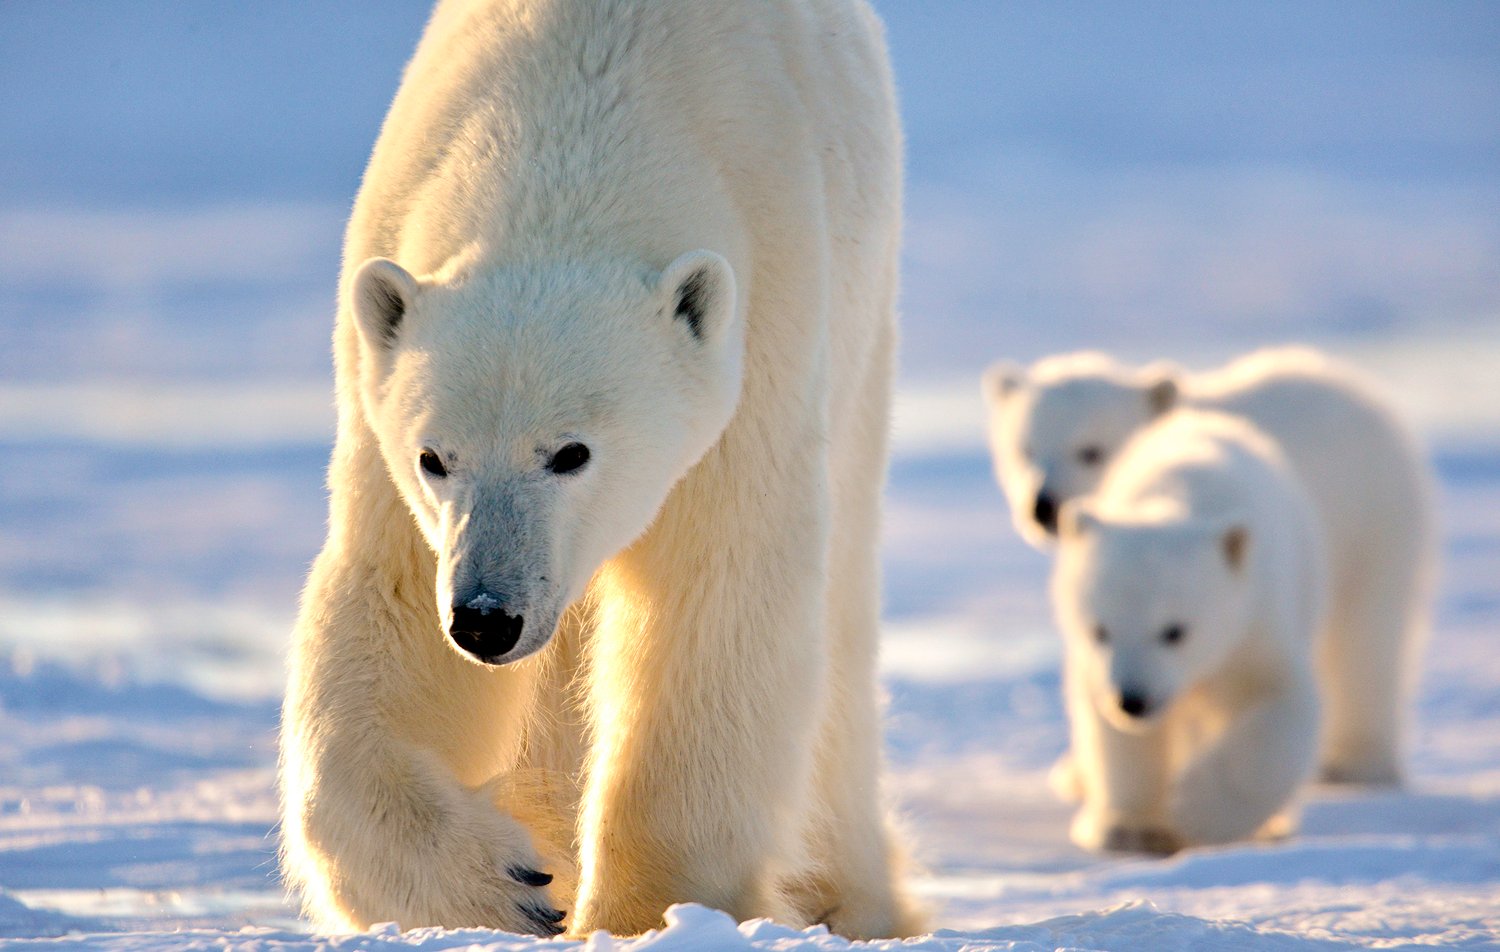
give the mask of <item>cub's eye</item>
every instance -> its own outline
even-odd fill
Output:
[[[422,470],[436,478],[446,477],[447,471],[442,459],[433,450],[424,450],[420,453],[418,462]]]
[[[1181,642],[1185,637],[1186,632],[1182,625],[1174,624],[1163,630],[1160,637],[1163,643],[1170,645],[1175,645]]]
[[[547,468],[554,474],[564,474],[576,471],[581,468],[589,461],[591,454],[589,448],[585,445],[577,442],[567,444],[556,453],[547,464]]]
[[[1095,624],[1093,631],[1094,638],[1097,644],[1106,644],[1109,640],[1109,632],[1103,624]]]
[[[1081,448],[1077,451],[1076,458],[1082,465],[1091,467],[1097,465],[1103,461],[1105,455],[1103,449],[1096,445],[1088,445]]]

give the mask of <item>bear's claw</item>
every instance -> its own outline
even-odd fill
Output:
[[[557,935],[563,933],[564,927],[560,924],[566,915],[565,911],[539,907],[530,907],[523,910],[537,927],[538,933],[542,935]]]
[[[543,887],[549,885],[553,880],[552,874],[521,866],[512,866],[507,869],[507,873],[516,881],[528,886],[537,887]]]

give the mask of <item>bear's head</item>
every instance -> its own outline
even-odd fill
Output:
[[[1198,518],[1169,514],[1146,521],[1122,521],[1099,516],[1081,501],[1063,507],[1052,585],[1053,606],[1067,645],[1068,658],[1092,702],[1106,720],[1125,731],[1144,731],[1185,691],[1222,666],[1242,642],[1249,622],[1251,535],[1243,522],[1233,518]]]
[[[535,653],[552,638],[564,609],[580,597],[596,569],[646,530],[675,483],[716,443],[732,416],[740,392],[743,340],[734,275],[726,259],[711,252],[695,250],[657,271],[621,261],[559,262],[473,269],[459,275],[417,278],[389,259],[364,262],[349,282],[350,306],[358,334],[360,400],[392,481],[437,558],[437,608],[442,630],[465,655],[490,665],[511,662]]]
[[[984,374],[983,391],[989,411],[989,433],[997,478],[1011,506],[1015,526],[1026,540],[1038,548],[1047,548],[1057,536],[1059,511],[1068,500],[1093,493],[1109,461],[1134,433],[1175,405],[1178,394],[1176,369],[1163,364],[1131,371],[1099,353],[1086,352],[1046,358],[1029,369],[1007,362],[996,363]]]

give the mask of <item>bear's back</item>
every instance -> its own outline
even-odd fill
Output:
[[[346,259],[355,263],[376,255],[391,256],[416,273],[436,273],[476,242],[518,258],[530,252],[589,251],[618,246],[624,237],[661,246],[664,260],[703,241],[690,235],[694,220],[739,219],[769,205],[787,176],[801,174],[834,188],[845,179],[808,165],[809,156],[886,155],[873,141],[895,131],[879,24],[862,0],[692,2],[688,0],[628,0],[583,4],[549,0],[448,0],[439,5],[406,71],[367,169],[348,233]],[[843,114],[880,117],[880,123],[839,121]],[[900,175],[895,166],[878,172],[889,180]]]

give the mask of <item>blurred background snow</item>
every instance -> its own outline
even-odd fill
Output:
[[[1488,0],[1261,0],[1255,3],[876,0],[887,23],[909,139],[904,339],[884,551],[893,780],[935,870],[924,888],[947,905],[952,925],[1102,906],[1147,890],[1174,909],[1292,928],[1417,937],[1413,907],[1434,923],[1496,930],[1488,896],[1500,873],[1500,353],[1500,6]],[[285,915],[272,878],[271,734],[297,592],[324,533],[323,472],[333,424],[329,346],[341,230],[377,129],[426,15],[425,3],[376,0],[236,4],[6,0],[0,3],[0,833],[0,886],[26,902],[0,906],[0,934],[81,927],[83,915],[131,924],[258,922]],[[1421,792],[1409,798],[1317,803],[1276,887],[1250,866],[1206,854],[1176,866],[1101,864],[1066,847],[1065,814],[1040,784],[1063,736],[1043,558],[1016,540],[989,474],[976,376],[989,361],[1088,347],[1206,367],[1256,345],[1308,341],[1359,363],[1385,382],[1426,439],[1442,483],[1446,565],[1416,753]]]
[[[1044,616],[1031,584],[1044,567],[1008,535],[997,494],[985,493],[976,376],[988,361],[1090,346],[1203,366],[1264,342],[1308,341],[1352,358],[1385,379],[1435,447],[1467,450],[1500,443],[1500,9],[1489,2],[1005,3],[879,2],[886,20],[906,117],[909,179],[902,370],[888,554],[892,618],[965,613],[965,601],[1009,602],[1036,625]],[[371,144],[426,11],[411,2],[77,3],[12,0],[0,5],[0,346],[0,590],[0,638],[44,652],[120,653],[169,675],[208,670],[210,690],[270,692],[301,577],[323,531],[321,468],[332,425],[328,347],[341,229]],[[183,647],[187,655],[140,657],[135,648],[148,635]],[[226,639],[253,653],[254,662],[214,666]],[[921,498],[935,487],[948,504],[937,514]],[[943,479],[966,479],[958,507]]]

